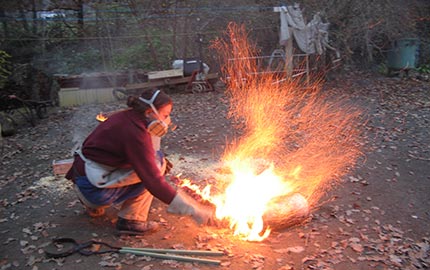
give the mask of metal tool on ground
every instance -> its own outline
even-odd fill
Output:
[[[69,256],[76,253],[86,256],[98,254],[115,253],[127,253],[137,255],[169,260],[174,260],[188,262],[193,262],[219,265],[222,261],[196,257],[191,257],[192,255],[201,256],[221,256],[225,254],[220,251],[191,250],[171,249],[142,248],[126,247],[117,247],[101,241],[91,240],[86,242],[80,243],[71,238],[60,238],[52,240],[52,245],[45,250],[45,253],[48,258],[61,258]]]

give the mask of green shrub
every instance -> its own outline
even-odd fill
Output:
[[[415,69],[420,73],[429,74],[430,74],[430,64],[425,64],[423,65],[422,65]]]
[[[388,66],[384,63],[380,63],[382,64],[377,65],[377,72],[380,74],[385,76],[389,74],[389,70]]]
[[[149,47],[146,42],[136,44],[132,45],[120,50],[114,55],[112,60],[114,68],[118,70],[125,69],[135,69],[152,70],[157,68],[157,64],[153,55]],[[152,41],[153,45],[156,49],[157,59],[158,63],[164,68],[168,67],[172,58],[172,51],[169,45],[163,44],[157,39]]]

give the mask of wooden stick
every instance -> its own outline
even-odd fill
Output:
[[[189,262],[193,262],[206,263],[211,264],[220,265],[221,262],[218,260],[212,260],[208,259],[198,258],[168,254],[158,253],[154,252],[150,252],[134,250],[124,249],[123,248],[118,251],[121,253],[128,253],[138,255],[147,256],[155,258],[158,258],[170,260],[184,261]]]
[[[125,247],[120,248],[124,250],[137,251],[144,251],[148,252],[165,253],[175,254],[190,255],[195,255],[216,256],[220,256],[224,255],[224,253],[220,251],[214,251],[196,250],[192,250],[172,249],[167,249],[147,248],[141,248]]]

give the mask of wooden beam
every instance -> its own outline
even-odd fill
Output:
[[[183,70],[181,69],[172,69],[168,70],[156,71],[148,72],[148,79],[150,80],[163,79],[175,77],[179,77],[183,76]]]
[[[128,90],[141,89],[145,89],[163,86],[167,86],[183,84],[187,83],[191,80],[192,76],[188,76],[188,77],[171,78],[161,79],[151,81],[143,83],[133,84],[129,84],[124,87]],[[218,77],[218,73],[210,73],[206,75],[206,80],[217,79]]]

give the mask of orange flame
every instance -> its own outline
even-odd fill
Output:
[[[216,40],[212,46],[219,52],[224,63],[223,71],[227,76],[227,93],[230,99],[229,117],[233,120],[241,136],[233,139],[232,143],[225,150],[222,160],[230,174],[217,178],[217,187],[220,192],[214,196],[205,191],[205,197],[215,205],[217,217],[228,221],[235,234],[248,241],[261,241],[270,235],[270,229],[266,225],[265,216],[275,216],[279,220],[292,218],[293,214],[304,216],[309,214],[309,209],[314,209],[323,195],[353,166],[360,155],[359,147],[361,112],[343,98],[325,95],[320,89],[322,84],[317,78],[305,89],[298,80],[286,80],[274,73],[258,73],[258,66],[256,62],[257,50],[249,44],[245,28],[231,23],[228,28],[226,38]],[[199,189],[193,185],[192,190]]]
[[[107,117],[102,113],[100,113],[96,116],[96,120],[100,122],[103,122],[107,120],[109,118]]]
[[[264,230],[263,216],[271,200],[279,195],[291,193],[292,189],[291,186],[275,173],[273,164],[260,173],[255,170],[255,166],[252,164],[252,160],[242,160],[236,159],[229,164],[233,174],[232,177],[233,180],[227,188],[222,196],[216,197],[211,201],[217,206],[216,215],[218,219],[229,219],[230,227],[235,230],[235,235],[240,235],[245,239],[251,241],[260,241],[266,238],[270,233],[270,228]]]

